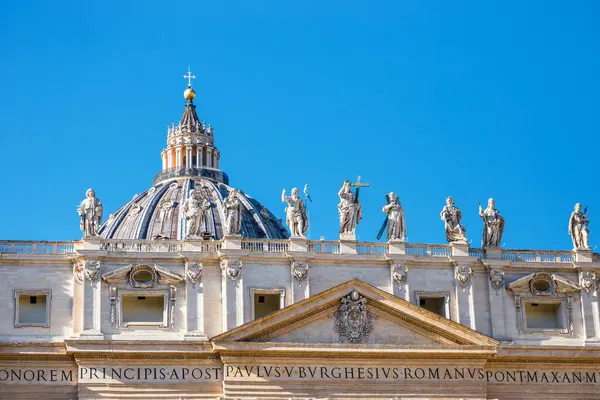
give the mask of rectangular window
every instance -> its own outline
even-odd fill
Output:
[[[561,318],[561,303],[547,303],[526,302],[525,307],[526,323],[528,329],[534,329],[544,330],[546,329],[555,330],[564,328]]]
[[[127,326],[136,325],[150,325],[166,327],[167,323],[166,293],[160,292],[146,293],[142,296],[137,293],[124,293],[120,295],[121,311],[121,325]]]
[[[17,290],[15,292],[15,327],[49,327],[50,315],[50,290],[33,291]]]
[[[284,307],[285,292],[284,289],[267,289],[251,288],[252,314],[253,319],[258,319],[279,310]]]
[[[428,292],[417,291],[415,294],[415,303],[421,307],[429,311],[441,316],[445,318],[450,318],[449,301],[450,297],[449,293],[445,292]]]

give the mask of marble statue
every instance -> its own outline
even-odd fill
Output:
[[[283,188],[282,195],[282,202],[288,203],[288,207],[286,207],[286,223],[290,229],[292,237],[298,237],[305,238],[305,234],[308,229],[308,218],[305,205],[302,199],[298,197],[299,192],[298,188],[293,188],[292,191],[291,196],[286,196],[286,190]]]
[[[462,212],[455,206],[453,197],[446,197],[446,206],[444,206],[440,214],[441,219],[445,224],[445,230],[446,238],[449,243],[465,243],[467,242],[465,225],[461,225]]]
[[[358,199],[352,191],[350,182],[346,180],[338,193],[341,202],[338,205],[338,209],[340,220],[340,234],[354,234],[357,225],[362,218],[362,208]]]
[[[484,210],[480,204],[479,207],[479,214],[482,219],[484,224],[483,228],[482,243],[482,247],[499,247],[501,242],[505,223],[504,219],[495,207],[495,202],[493,198],[488,199],[488,207]]]
[[[241,231],[241,205],[240,201],[238,197],[238,192],[236,189],[232,189],[229,194],[224,200],[224,205],[226,218],[225,223],[225,235],[239,236]]]
[[[91,188],[86,191],[86,198],[80,204],[78,208],[78,213],[80,216],[80,228],[83,233],[83,237],[93,237],[99,235],[98,231],[99,229],[103,210],[102,205],[99,199],[95,197],[95,191]]]
[[[581,250],[586,249],[590,249],[588,242],[589,231],[588,228],[589,222],[587,219],[587,206],[583,213],[581,211],[581,204],[577,203],[574,208],[574,210],[571,214],[569,222],[568,232],[572,239],[573,243],[573,248]]]
[[[203,232],[205,232],[205,225],[207,213],[211,206],[209,201],[204,197],[199,189],[192,189],[188,198],[184,203],[183,208],[183,212],[187,222],[187,231],[186,238],[194,238],[201,237]]]
[[[406,237],[406,226],[403,208],[397,196],[394,192],[390,192],[387,197],[389,203],[383,207],[382,211],[387,214],[387,240],[404,240]]]

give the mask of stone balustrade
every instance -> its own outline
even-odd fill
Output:
[[[138,253],[148,252],[153,253],[177,253],[186,250],[186,241],[164,240],[137,240],[99,239],[99,250],[105,250],[111,252]],[[0,241],[0,254],[57,255],[63,255],[76,254],[75,242],[43,241]],[[501,249],[501,259],[505,261],[531,263],[575,263],[575,252],[571,251]],[[241,249],[251,252],[284,253],[291,249],[291,240],[260,239],[241,239]],[[451,245],[434,244],[405,243],[405,254],[417,257],[451,257]],[[340,241],[309,240],[306,247],[306,251],[319,254],[341,254]],[[391,253],[388,244],[379,242],[358,242],[356,246],[356,254],[366,256],[378,256]],[[209,240],[201,243],[195,250],[206,253],[217,254],[222,248],[223,240]],[[482,248],[469,248],[469,255],[481,259],[486,259],[485,252]],[[593,261],[598,262],[598,254],[593,254]]]

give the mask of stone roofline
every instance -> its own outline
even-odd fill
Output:
[[[150,257],[170,256],[177,254],[193,253],[205,258],[231,252],[246,256],[289,256],[301,258],[311,258],[321,256],[332,258],[357,258],[363,260],[396,260],[432,262],[436,260],[445,261],[461,260],[474,262],[481,261],[485,264],[495,266],[539,263],[564,267],[582,263],[599,263],[599,254],[588,250],[567,251],[563,250],[522,250],[498,248],[474,248],[466,244],[426,244],[391,241],[386,243],[378,242],[309,240],[296,238],[284,239],[257,239],[230,237],[219,240],[156,240],[106,239],[98,237],[77,241],[0,241],[0,259],[14,258],[28,258],[61,257],[74,258],[89,252],[102,252],[104,256],[112,255],[141,257],[144,252]]]

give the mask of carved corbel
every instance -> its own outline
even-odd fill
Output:
[[[583,289],[587,292],[594,291],[594,287],[597,283],[597,278],[595,272],[591,271],[581,271],[580,276],[580,283]]]
[[[471,278],[473,274],[473,270],[470,266],[462,265],[456,265],[455,270],[455,272],[456,278],[459,284],[463,289],[463,290],[467,288],[467,287],[471,281]]]
[[[85,266],[83,270],[84,271],[84,275],[90,282],[94,282],[95,281],[99,278],[101,265],[100,261],[96,260],[86,260],[85,262],[84,260]]]
[[[242,261],[240,260],[225,259],[221,261],[221,268],[225,273],[226,277],[232,281],[234,285],[237,284],[242,274]]]
[[[502,270],[498,269],[490,269],[489,271],[489,275],[490,285],[491,285],[494,290],[495,288],[496,294],[504,285],[505,274]]]
[[[195,286],[196,282],[200,280],[202,276],[202,263],[198,262],[187,262],[186,265],[186,276],[189,281]]]
[[[303,261],[297,261],[291,263],[291,268],[292,274],[295,279],[300,282],[307,278],[308,274],[308,263]]]
[[[400,264],[393,264],[391,268],[392,268],[392,272],[391,270],[393,280],[397,283],[398,287],[401,288],[403,284],[407,279],[408,269],[406,265]]]
[[[73,275],[76,283],[80,284],[83,283],[84,277],[84,275],[85,261],[80,259],[81,260],[76,260],[73,264]]]

